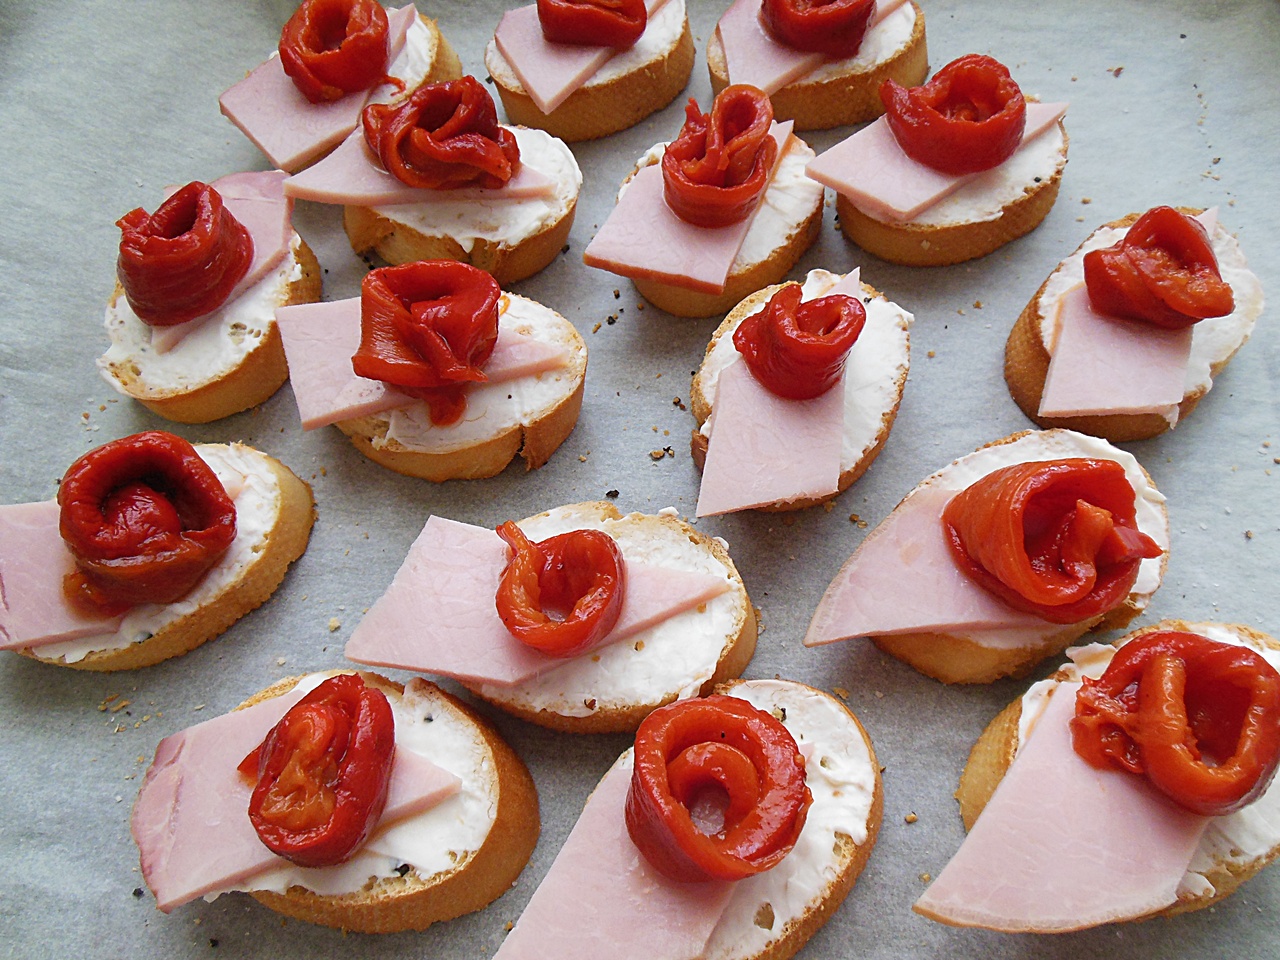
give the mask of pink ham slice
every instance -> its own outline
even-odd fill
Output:
[[[360,298],[351,299],[324,303],[294,305],[277,308],[276,315],[290,369],[290,380],[304,429],[310,430],[342,420],[371,415],[406,406],[417,401],[381,382],[356,376],[350,362],[360,343]],[[495,349],[483,369],[491,383],[505,382],[562,367],[567,356],[563,348],[501,327]]]
[[[640,169],[631,179],[613,211],[587,247],[583,257],[584,263],[627,277],[653,280],[701,292],[716,294],[723,292],[729,272],[750,228],[755,213],[736,224],[715,228],[700,227],[682,220],[672,212],[663,199],[663,179],[659,162]],[[771,132],[778,144],[779,164],[790,142],[791,121],[773,125]]]
[[[796,50],[780,43],[769,34],[760,21],[761,0],[735,0],[719,21],[716,28],[724,53],[730,83],[756,86],[771,96],[783,87],[808,75],[831,59],[823,54]],[[906,0],[878,0],[868,26],[868,32],[907,2]]]
[[[689,884],[672,882],[653,870],[631,840],[625,826],[624,807],[630,781],[631,763],[619,760],[595,788],[570,835],[516,923],[495,955],[493,960],[542,960],[547,957],[584,958],[608,957],[612,960],[693,960],[700,957],[734,889],[732,883],[714,882]]]
[[[958,852],[915,905],[915,911],[944,923],[1013,932],[1063,932],[1141,917],[1175,903],[1178,888],[1209,820],[1174,805],[1139,776],[1093,768],[1073,751],[1068,723],[1074,712],[1078,682],[1059,684],[1041,717]]]
[[[295,691],[186,729],[161,741],[133,809],[131,827],[141,855],[142,874],[164,913],[199,896],[247,883],[252,878],[287,863],[262,845],[247,816],[251,788],[235,768],[304,694]],[[377,831],[425,810],[458,791],[461,781],[423,756],[397,748],[387,803]]]
[[[843,437],[845,377],[831,389],[813,400],[799,401],[778,397],[758,382],[743,361],[736,358],[718,377],[710,424],[710,436],[697,505],[697,517],[708,516],[757,507],[774,502],[827,496],[838,491]],[[861,297],[860,271],[856,268],[821,296],[838,295]]]
[[[520,643],[506,630],[496,612],[495,593],[508,557],[508,547],[493,530],[432,516],[416,540],[386,593],[377,601],[352,634],[344,654],[354,662],[432,673],[470,682],[514,686],[567,662],[546,656]],[[723,593],[729,587],[724,578],[626,561],[626,597],[616,626],[598,646],[615,643]]]
[[[806,169],[810,177],[842,194],[868,215],[890,221],[910,220],[951,194],[967,183],[991,171],[953,177],[909,158],[898,145],[885,119],[881,117],[814,159]],[[1022,147],[1054,126],[1066,112],[1067,103],[1038,103],[1028,101]]]
[[[594,76],[596,72],[620,51],[611,47],[555,43],[547,41],[543,36],[536,3],[506,12],[495,31],[495,43],[533,102],[542,113],[549,114]],[[649,19],[667,0],[646,0],[646,9]]]
[[[283,171],[237,173],[222,177],[211,184],[222,196],[227,209],[249,232],[253,245],[253,257],[247,273],[231,290],[223,305],[229,305],[275,269],[288,253],[293,234],[291,221],[292,201],[284,196],[282,186],[287,176]],[[155,351],[162,354],[172,350],[191,332],[204,323],[211,313],[184,323],[167,327],[152,327],[150,344]]]
[[[244,79],[223,93],[219,100],[220,111],[247,136],[277,167],[291,172],[299,170],[340,143],[357,125],[360,112],[371,97],[370,91],[356,92],[331,103],[312,104],[301,94],[282,68],[278,55],[273,54]],[[416,8],[411,4],[397,10],[389,10],[389,63],[395,59],[403,48],[408,30],[416,15]],[[394,87],[383,85],[372,92],[379,95],[394,92]]]

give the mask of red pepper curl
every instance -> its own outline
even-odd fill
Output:
[[[714,100],[710,115],[703,115],[692,98],[686,108],[686,121],[677,138],[666,147],[662,160],[665,202],[683,220],[703,227],[718,227],[742,221],[753,212],[770,179],[777,156],[777,144],[769,132],[774,113],[768,97],[757,88],[739,83],[725,88]]]
[[[116,222],[122,232],[116,272],[131,309],[144,323],[154,326],[171,326],[200,317],[220,307],[252,264],[254,245],[249,232],[226,208],[218,190],[195,180],[174,193],[151,214],[138,207]]]
[[[60,534],[75,558],[77,570],[67,576],[64,588],[71,602],[112,615],[139,603],[171,603],[186,595],[223,556],[236,536],[236,510],[217,476],[186,440],[166,432],[150,431],[113,441],[85,454],[69,467],[59,488]]]
[[[651,865],[663,875],[680,882],[731,881],[755,875],[777,864],[795,846],[813,798],[805,782],[805,761],[788,729],[773,716],[736,697],[716,695],[708,698],[678,701],[655,710],[642,723],[636,734],[632,778],[624,815],[630,837]],[[717,793],[728,797],[722,828],[711,834],[700,831],[689,811],[702,797]]]
[[[367,90],[381,82],[391,80],[386,74],[389,57],[389,24],[385,9],[375,0],[304,0],[283,28],[278,49],[282,67],[302,95],[312,103],[333,102],[353,92]]]
[[[456,261],[421,261],[371,270],[361,284],[361,343],[351,362],[357,376],[384,381],[406,394],[427,401],[433,424],[448,425],[460,419],[466,408],[465,390],[469,384],[488,380],[482,368],[491,355],[497,340],[501,289],[489,273]]]
[[[1121,647],[1100,679],[1084,679],[1071,727],[1075,751],[1099,769],[1119,768],[1142,776],[1181,806],[1201,815],[1220,816],[1242,808],[1265,792],[1280,765],[1280,673],[1261,655],[1245,646],[1217,642],[1183,631],[1158,631],[1142,635]]]
[[[644,33],[647,23],[647,8],[644,0],[537,0],[537,11],[544,38],[549,42],[579,45],[605,46],[623,49],[632,47]]]
[[[297,702],[238,767],[240,772],[255,782],[247,813],[260,839],[272,852],[304,867],[330,866],[346,861],[369,836],[382,814],[388,794],[395,749],[394,717],[387,697],[356,674],[341,674],[327,679]]]
[[[497,612],[507,630],[519,641],[552,657],[572,657],[591,648],[612,631],[622,610],[626,586],[624,560],[616,541],[603,531],[587,529],[570,531],[533,544],[513,521],[507,521],[496,530],[513,552],[500,580],[495,599]]]
[[[861,301],[854,297],[839,294],[804,302],[799,284],[788,284],[774,294],[762,310],[746,318],[734,331],[733,342],[756,379],[772,393],[788,399],[805,400],[821,396],[839,382],[850,351],[865,325],[866,311]]]
[[[950,175],[966,175],[990,169],[1004,162],[1019,148],[1025,128],[1026,108],[1025,97],[1005,66],[989,56],[969,54],[949,63],[922,86],[905,88],[890,78],[879,88],[888,124],[903,153],[920,163]]]
[[[1182,329],[1207,318],[1227,315],[1235,309],[1232,287],[1223,280],[1209,235],[1201,223],[1166,205],[1148,210],[1132,225],[1122,240],[1109,248],[1091,251],[1084,256],[1084,276],[1091,304],[1099,313],[1141,320],[1167,329]]]
[[[1074,458],[1012,465],[993,472],[954,496],[943,511],[944,534],[957,565],[968,577],[1015,609],[1032,613],[1052,623],[1076,623],[1110,611],[1123,601],[1135,583],[1141,559],[1161,556],[1161,547],[1137,528],[1135,494],[1120,464],[1109,460]]]
[[[383,167],[400,181],[412,187],[442,189],[477,186],[496,190],[512,178],[519,166],[520,149],[512,131],[499,125],[494,102],[482,84],[470,75],[457,80],[421,84],[409,97],[394,104],[369,104],[361,116],[366,143],[378,157]]]
[[[767,32],[781,44],[801,51],[822,53],[830,57],[845,59],[857,55],[875,9],[875,0],[763,0],[759,18]]]

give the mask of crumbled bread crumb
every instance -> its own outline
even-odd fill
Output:
[[[851,695],[848,689],[837,686],[833,687],[833,691],[841,700],[848,701]]]
[[[340,619],[332,616],[328,622],[328,629],[330,633],[337,631],[341,625]]]
[[[926,872],[919,875],[921,882],[926,883],[930,883],[932,880],[932,875]]]
[[[913,812],[908,814],[904,817],[904,821],[908,824],[913,824],[917,822],[919,817]]]
[[[602,322],[596,322],[593,327],[592,332],[593,334],[598,332],[601,328],[603,326]]]
[[[927,356],[928,358],[932,358],[936,357],[936,352],[932,350],[928,350],[930,351],[927,351]]]

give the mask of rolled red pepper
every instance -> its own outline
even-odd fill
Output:
[[[278,49],[282,67],[302,95],[312,103],[332,102],[356,91],[367,90],[381,82],[392,80],[386,74],[389,57],[389,24],[385,9],[375,0],[304,0],[283,28]]]
[[[361,285],[361,343],[351,362],[357,376],[380,380],[409,395],[427,401],[433,424],[446,426],[459,420],[466,408],[465,390],[469,384],[488,380],[482,368],[491,355],[497,340],[501,289],[488,273],[456,261],[420,261],[369,271]]]
[[[153,326],[171,326],[200,317],[220,307],[252,264],[254,245],[248,230],[227,210],[220,194],[212,187],[196,180],[177,190],[150,215],[142,207],[129,212],[116,223],[122,232],[116,272],[131,309],[143,322]]]
[[[261,841],[275,854],[306,867],[331,866],[348,860],[368,837],[385,808],[395,750],[395,720],[386,696],[356,674],[340,674],[324,681],[295,704],[237,768],[255,784],[248,806],[248,816]]]
[[[1236,811],[1259,797],[1269,786],[1280,763],[1280,673],[1258,653],[1244,646],[1217,642],[1187,631],[1158,631],[1142,635],[1121,647],[1099,680],[1085,679],[1077,697],[1076,716],[1070,721],[1075,751],[1099,769],[1119,768],[1142,776],[1181,806],[1202,815],[1217,816]]]
[[[236,509],[216,475],[186,440],[166,432],[150,431],[113,441],[85,454],[68,468],[59,488],[60,534],[76,560],[76,571],[68,575],[63,586],[70,601],[112,615],[139,603],[171,603],[186,595],[223,556],[236,536]]]
[[[731,881],[755,875],[777,864],[795,846],[813,798],[805,782],[805,762],[792,735],[780,721],[739,698],[719,695],[671,703],[652,712],[636,731],[632,780],[625,807],[625,819],[631,839],[650,864],[663,875],[680,882]],[[728,796],[722,827],[713,833],[702,832],[689,813],[702,796]]]
[[[626,588],[625,570],[622,554],[615,540],[603,531],[588,529],[571,531],[535,543],[530,541],[514,522],[508,521],[496,529],[512,550],[494,598],[497,611],[506,629],[519,641],[551,657],[571,657],[591,648],[611,632],[621,612]]]
[[[762,310],[746,318],[733,333],[733,342],[756,379],[772,393],[788,399],[805,400],[821,396],[839,382],[850,351],[865,325],[866,311],[859,299],[840,294],[803,302],[799,284],[788,284],[774,294]]]
[[[802,51],[822,53],[830,57],[845,59],[857,55],[875,8],[875,0],[762,0],[760,19],[767,32],[781,44]]]
[[[1019,464],[996,470],[957,494],[945,507],[941,521],[953,556],[962,573],[1009,605],[1055,623],[1076,623],[1112,610],[1125,599],[1136,580],[1141,559],[1161,556],[1161,547],[1137,528],[1135,495],[1122,466],[1111,460],[1075,458]]]
[[[1112,247],[1091,251],[1084,256],[1084,276],[1091,304],[1098,313],[1141,320],[1162,328],[1181,329],[1207,318],[1227,315],[1235,309],[1232,287],[1223,280],[1208,232],[1197,220],[1165,205],[1148,210],[1131,226],[1124,238]]]
[[[549,42],[582,45],[604,46],[622,49],[631,47],[643,34],[647,24],[647,9],[644,0],[537,0],[537,11],[544,38]]]
[[[457,80],[422,84],[408,97],[394,104],[369,104],[361,114],[365,141],[389,173],[411,187],[446,189],[475,186],[498,189],[518,171],[520,151],[512,131],[499,125],[493,99],[476,78],[467,75]]]
[[[709,115],[703,115],[692,98],[686,108],[686,121],[677,138],[666,147],[662,160],[665,201],[672,211],[685,221],[704,227],[718,227],[741,221],[755,210],[760,196],[767,187],[777,156],[777,143],[769,133],[774,113],[768,97],[755,87],[740,84],[727,87],[715,99]]]
[[[1019,148],[1025,127],[1026,107],[1023,94],[1005,66],[986,55],[968,54],[946,65],[921,87],[905,88],[890,78],[879,88],[889,126],[902,151],[916,161],[946,174],[963,175],[985,171],[1001,164]]]

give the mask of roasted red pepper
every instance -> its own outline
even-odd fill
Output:
[[[385,807],[395,750],[395,720],[386,696],[356,674],[340,674],[324,681],[295,704],[237,768],[255,784],[247,813],[261,841],[274,853],[300,865],[309,867],[330,866],[347,861],[374,829]]]
[[[942,520],[946,538],[959,568],[971,579],[1009,605],[1055,623],[1076,623],[1109,611],[1123,602],[1136,580],[1141,559],[1161,556],[1161,547],[1137,528],[1135,495],[1122,466],[1115,461],[1075,458],[1013,465],[995,471],[960,492],[946,505]]]
[[[212,186],[196,181],[175,192],[151,214],[138,207],[116,222],[122,232],[116,273],[131,309],[144,323],[155,326],[176,325],[204,315],[220,307],[252,264],[254,245],[248,230],[227,210],[220,194]]]
[[[138,603],[170,603],[186,595],[227,550],[236,536],[236,509],[216,475],[186,440],[166,432],[152,431],[112,441],[82,456],[69,467],[59,487],[60,533],[75,558],[77,570],[66,578],[64,589],[72,602],[111,615]]]
[[[857,298],[839,294],[803,302],[800,284],[788,284],[774,294],[762,310],[746,318],[733,333],[733,342],[756,379],[772,393],[788,399],[805,400],[821,396],[839,382],[850,350],[862,331],[866,318],[865,307]]]
[[[1102,314],[1142,320],[1163,328],[1181,329],[1207,318],[1227,315],[1235,309],[1232,287],[1223,280],[1208,232],[1199,222],[1166,205],[1146,211],[1130,228],[1124,238],[1112,247],[1088,252],[1084,258],[1084,276],[1092,307]]]
[[[351,362],[356,375],[386,382],[402,392],[427,401],[433,424],[446,425],[458,421],[466,408],[465,387],[487,379],[482,369],[497,344],[500,290],[496,281],[487,273],[469,265],[453,261],[422,261],[372,270],[362,282],[361,300],[362,332],[360,345]]]
[[[678,701],[655,710],[642,722],[636,736],[631,786],[624,810],[629,835],[650,864],[665,876],[680,882],[727,881],[753,876],[777,864],[795,846],[813,798],[805,782],[805,762],[792,735],[779,720],[739,698],[717,695],[706,698]],[[689,813],[702,798],[727,797],[722,827],[711,834],[699,829]]]
[[[508,521],[496,529],[512,551],[501,578],[495,600],[497,612],[507,630],[519,641],[551,657],[572,657],[592,647],[611,632],[621,612],[626,588],[624,560],[616,541],[603,531],[588,529],[573,530],[536,543],[529,541],[514,522]]]
[[[802,51],[823,53],[828,56],[842,59],[857,55],[876,5],[875,0],[763,0],[759,17],[767,32],[781,44]]]
[[[520,151],[512,131],[499,125],[494,102],[481,83],[469,75],[461,79],[421,85],[405,99],[393,104],[369,104],[361,114],[365,141],[389,173],[408,186],[437,189],[467,187],[500,188],[518,171]]]
[[[913,160],[950,175],[964,175],[983,171],[1002,164],[1019,148],[1025,127],[1026,99],[1006,68],[992,57],[970,53],[946,65],[921,87],[905,88],[890,78],[881,85],[880,95],[886,109],[886,119],[900,148]]]
[[[699,226],[718,227],[741,221],[753,212],[770,179],[777,156],[777,144],[769,132],[774,115],[770,101],[759,89],[748,85],[730,85],[715,98],[710,115],[703,115],[692,98],[686,108],[686,121],[677,138],[666,147],[662,161],[665,203],[682,219]]]
[[[570,44],[630,48],[642,36],[647,24],[647,9],[644,0],[537,0],[537,10],[544,38],[549,42]]]
[[[1199,635],[1176,630],[1147,633],[1120,647],[1101,679],[1085,679],[1077,697],[1076,715],[1071,722],[1074,750],[1099,769],[1117,768],[1141,775],[1181,806],[1200,814],[1214,817],[1235,811],[1256,799],[1267,789],[1280,765],[1280,674],[1264,657],[1247,647],[1214,641]]]
[[[389,57],[389,24],[385,9],[375,0],[304,0],[282,30],[279,48],[281,66],[302,95],[312,103],[332,102],[356,91],[363,91],[390,79],[386,74]]]

